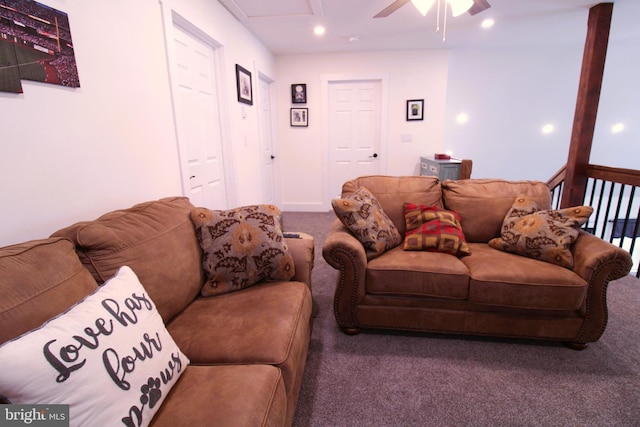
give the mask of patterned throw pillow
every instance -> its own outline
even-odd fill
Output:
[[[488,244],[493,248],[559,265],[571,269],[573,265],[573,257],[571,248],[579,233],[579,228],[587,221],[594,209],[589,206],[581,206],[555,210],[538,210],[534,203],[525,196],[518,196],[513,206],[506,215],[501,232],[501,237],[490,240]]]
[[[252,205],[225,211],[196,208],[191,211],[191,218],[196,228],[196,233],[203,252],[203,266],[208,278],[200,293],[204,296],[218,295],[245,288],[263,280],[290,280],[295,274],[294,262],[283,236],[280,218],[281,212],[275,205]]]
[[[460,216],[454,211],[450,211],[434,206],[428,206],[405,203],[403,207],[406,227],[404,250],[411,251],[417,251],[421,250],[442,252],[458,256],[468,255],[471,253],[460,224]]]
[[[402,237],[394,224],[384,212],[380,204],[370,191],[364,187],[360,187],[352,194],[347,197],[332,200],[332,206],[337,216],[340,220],[363,245],[369,260],[400,244]]]

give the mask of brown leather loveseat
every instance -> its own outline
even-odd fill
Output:
[[[456,212],[471,255],[459,256],[438,252],[405,250],[403,243],[372,257],[350,230],[338,219],[333,223],[323,248],[323,256],[329,264],[339,271],[334,300],[335,317],[340,328],[347,334],[356,334],[363,328],[433,332],[561,341],[580,349],[600,338],[607,324],[607,307],[606,294],[609,281],[622,277],[631,270],[631,258],[627,252],[582,230],[571,247],[574,265],[570,268],[490,247],[488,241],[501,236],[505,216],[518,196],[523,195],[534,200],[541,210],[550,210],[551,193],[545,183],[532,181],[510,181],[491,179],[448,180],[442,183],[437,178],[420,176],[399,177],[383,176],[366,176],[345,182],[342,189],[342,198],[348,198],[364,187],[375,197],[381,208],[398,230],[401,238],[405,237],[404,203],[435,206]]]
[[[301,386],[312,326],[311,269],[313,265],[313,241],[309,239],[286,239],[295,267],[293,280],[264,281],[249,287],[220,295],[204,297],[200,294],[206,278],[203,271],[202,252],[190,215],[193,205],[183,196],[138,204],[130,208],[107,213],[96,220],[78,223],[57,232],[50,238],[0,248],[0,348],[19,341],[14,339],[62,313],[87,296],[94,293],[124,265],[132,269],[155,305],[163,323],[179,349],[190,361],[189,365],[172,362],[179,360],[177,349],[167,367],[156,378],[157,370],[142,387],[128,384],[131,375],[158,357],[158,350],[169,345],[167,335],[140,335],[136,344],[125,352],[118,350],[121,360],[114,357],[115,351],[103,348],[103,341],[122,330],[129,329],[148,303],[139,292],[121,304],[107,297],[101,304],[117,317],[97,312],[91,323],[81,324],[58,353],[49,351],[58,345],[54,338],[47,343],[47,360],[61,372],[58,382],[81,375],[87,359],[99,354],[120,387],[112,387],[98,380],[96,375],[89,377],[90,389],[80,390],[85,384],[76,384],[82,394],[98,388],[105,407],[94,412],[114,411],[106,402],[129,388],[136,389],[140,399],[133,401],[131,415],[125,425],[180,426],[282,426],[291,425]],[[160,400],[161,405],[152,419],[138,416],[137,408],[151,407]],[[169,382],[178,370],[182,372],[174,385],[166,392],[159,387],[161,382]],[[15,363],[28,354],[10,354],[3,359]],[[0,384],[10,375],[3,366],[4,372]],[[76,408],[70,407],[72,426]],[[52,369],[46,380],[55,381]],[[38,357],[37,352],[28,352],[29,357]],[[44,404],[55,404],[54,396]],[[28,375],[28,369],[15,375]],[[86,403],[81,394],[79,402]]]

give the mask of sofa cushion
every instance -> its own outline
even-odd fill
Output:
[[[462,229],[468,242],[486,243],[493,238],[499,237],[502,224],[506,214],[512,206],[516,197],[522,194],[528,196],[537,203],[540,209],[551,209],[551,196],[550,191],[546,183],[537,181],[511,181],[494,179],[447,180],[442,184],[443,199],[445,208],[460,213]]]
[[[61,313],[96,289],[97,283],[82,265],[75,252],[71,241],[61,238],[52,238],[37,240],[0,248],[0,322],[0,344],[39,326],[47,320]]]
[[[423,250],[441,252],[457,256],[471,254],[459,221],[459,215],[453,211],[448,211],[437,207],[405,203],[404,207],[406,227],[404,246],[404,250]]]
[[[393,296],[431,297],[453,299],[466,299],[468,295],[469,280],[467,267],[457,258],[445,253],[420,251],[406,251],[400,246],[389,251],[382,256],[369,262],[366,271],[366,294]]]
[[[580,226],[586,223],[594,208],[587,206],[581,206],[556,210],[548,210],[536,211],[536,205],[531,199],[525,196],[519,196],[505,218],[501,232],[501,237],[495,238],[489,241],[489,246],[501,250],[556,264],[568,268],[573,268],[573,260],[572,247],[578,236]]]
[[[394,224],[388,217],[374,195],[366,187],[360,187],[354,192],[342,198],[332,200],[332,206],[338,218],[364,246],[368,259],[372,259],[401,243],[402,237]]]
[[[301,382],[310,339],[312,306],[311,294],[307,285],[294,281],[283,281],[279,282],[262,282],[238,292],[232,292],[214,297],[199,297],[168,324],[167,328],[178,345],[194,364],[217,364],[221,365],[256,364],[267,364],[276,366],[281,369],[289,402],[296,402]]]
[[[75,243],[78,256],[100,284],[112,276],[121,266],[128,265],[135,271],[156,305],[165,322],[170,319],[197,296],[204,282],[204,273],[202,267],[201,252],[189,214],[193,206],[186,197],[172,197],[138,204],[128,209],[117,210],[106,214],[93,221],[80,222],[57,232],[53,235],[67,237]]]
[[[248,287],[262,280],[290,280],[295,274],[295,266],[282,232],[280,211],[275,205],[251,205],[228,210],[211,210],[204,208],[197,208],[191,211],[191,218],[195,225],[198,240],[203,251],[203,266],[208,278],[201,291],[202,296],[218,295]]]
[[[403,237],[405,232],[405,223],[403,209],[403,203],[408,202],[422,205],[443,207],[440,182],[437,177],[421,176],[407,176],[401,177],[377,175],[370,175],[357,178],[344,183],[342,189],[342,198],[352,194],[360,187],[365,187],[373,194],[386,214],[396,227]]]
[[[475,243],[469,243],[473,255],[459,259],[468,269],[470,278],[469,291],[469,302],[476,304],[516,308],[550,310],[579,310],[583,305],[586,297],[587,287],[587,282],[572,271],[556,265],[494,249],[485,244]]]
[[[192,366],[187,368],[151,422],[151,427],[202,426],[226,426],[243,427],[266,426],[282,426],[290,424],[286,419],[287,403],[284,385],[280,370],[272,366],[266,365]]]
[[[10,402],[18,404],[68,404],[73,425],[129,425],[144,426],[148,424],[189,362],[169,335],[157,310],[130,267],[122,267],[116,275],[93,293],[61,315],[50,320],[40,327],[0,346],[0,395],[7,397]]]

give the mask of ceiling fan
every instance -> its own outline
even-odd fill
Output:
[[[403,6],[412,0],[396,0],[380,12],[373,17],[376,18],[382,18],[386,17],[390,15]],[[485,0],[473,0],[473,4],[468,10],[469,14],[474,15],[483,11],[489,8],[490,4]],[[426,11],[422,14],[425,15]]]

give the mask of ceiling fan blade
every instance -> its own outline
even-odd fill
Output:
[[[483,11],[491,7],[487,0],[474,0],[474,4],[468,11],[470,15],[474,15]]]
[[[391,14],[403,6],[407,3],[408,3],[412,0],[395,0],[393,3],[374,16],[374,18],[381,18],[389,16]]]

